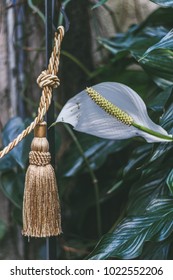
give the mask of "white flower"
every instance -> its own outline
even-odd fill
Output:
[[[145,138],[147,142],[152,142],[173,141],[172,135],[170,135],[160,126],[155,124],[148,116],[145,104],[141,98],[137,93],[127,86],[119,83],[111,82],[107,82],[98,84],[77,94],[67,102],[61,111],[56,121],[57,122],[63,122],[71,124],[75,130],[108,139],[125,139],[138,136]]]

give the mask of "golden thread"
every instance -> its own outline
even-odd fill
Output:
[[[105,98],[102,96],[96,91],[93,88],[89,87],[91,88],[86,88],[86,91],[93,101],[101,108],[107,113],[112,116],[116,118],[119,121],[126,125],[132,125],[134,119],[125,112],[118,107],[113,104]]]
[[[60,82],[58,77],[56,76],[58,72],[59,65],[60,49],[62,40],[64,36],[64,30],[63,26],[60,26],[55,34],[54,41],[54,47],[49,61],[48,68],[47,70],[43,71],[42,72],[37,79],[38,86],[39,85],[42,89],[42,93],[38,109],[38,114],[37,116],[31,124],[20,134],[1,151],[0,152],[0,158],[1,158],[11,151],[14,147],[18,145],[18,143],[24,139],[36,126],[36,125],[42,121],[44,116],[48,110],[51,103],[52,95],[52,89],[59,86]]]
[[[34,137],[31,146],[31,151],[29,154],[29,166],[26,173],[24,194],[23,205],[23,227],[22,234],[26,236],[37,237],[46,237],[59,235],[62,231],[61,226],[61,212],[56,179],[54,170],[50,163],[51,159],[51,156],[49,152],[49,144],[45,136],[41,137]],[[40,136],[40,130],[46,130],[46,123],[42,122],[37,125],[36,129],[36,136]]]
[[[51,156],[49,152],[43,152],[35,151],[31,151],[29,154],[29,163],[33,165],[40,166],[44,166],[50,163],[51,159]]]
[[[50,164],[43,166],[39,166],[31,164],[28,168],[26,175],[25,190],[24,194],[23,209],[23,229],[22,234],[26,236],[37,237],[41,237],[54,236],[58,235],[62,232],[61,225],[61,215],[60,206],[55,175],[53,168]]]

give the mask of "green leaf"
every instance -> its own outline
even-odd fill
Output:
[[[154,98],[153,100],[152,98],[152,101],[148,103],[147,107],[153,110],[153,111],[157,111],[157,112],[161,111],[163,112],[165,106],[172,93],[172,91],[173,87],[171,86],[172,87],[168,87],[164,90],[158,94]]]
[[[6,156],[0,159],[0,170],[1,172],[5,171],[10,170],[18,165],[17,164],[16,162],[11,155],[7,154]]]
[[[147,107],[153,110],[154,111],[158,112],[162,111],[163,112],[165,106],[172,93],[172,86],[170,87],[168,87],[164,90],[158,94],[157,95],[155,98],[153,98],[151,102],[149,102]]]
[[[6,125],[3,130],[2,136],[3,140],[3,145],[6,146],[18,136],[24,129],[24,124],[21,118],[17,117],[15,117],[11,119],[10,120]],[[23,147],[23,142],[21,142],[9,153],[12,158],[23,168],[24,168],[24,165],[22,157]]]
[[[122,220],[122,221],[116,228],[112,233],[105,234],[101,239],[94,250],[88,257],[90,259],[106,259],[110,257],[114,257],[122,259],[132,259],[138,257],[141,253],[145,242],[151,240],[162,241],[168,237],[172,233],[173,229],[173,221],[172,217],[173,213],[173,199],[167,198],[163,199],[155,199],[147,209],[145,215],[139,216],[130,216]]]
[[[3,192],[8,199],[17,207],[21,209],[22,207],[23,198],[24,182],[24,174],[22,173],[16,173],[13,171],[8,171],[10,172],[3,173],[0,178],[1,178],[1,182],[0,186]]]
[[[144,246],[142,253],[138,259],[143,260],[164,260],[168,259],[169,250],[171,246],[169,238],[168,240],[166,239],[165,241],[161,242],[146,242],[146,244]]]
[[[164,193],[166,175],[165,177],[165,170],[159,169],[160,170],[156,169],[155,174],[153,171],[150,175],[147,173],[139,178],[136,183],[133,183],[133,185],[131,189],[129,194],[129,198],[127,204],[127,211],[128,215],[139,216],[137,215],[142,215],[146,210],[146,209],[151,202],[162,194]],[[145,170],[148,170],[147,167]],[[134,180],[134,177],[131,179]],[[143,171],[144,172],[144,168]]]
[[[152,148],[152,145],[145,144],[135,149],[133,154],[131,155],[130,159],[127,164],[124,168],[124,175],[126,175],[130,172],[136,172],[136,169],[140,167],[144,164],[148,157],[148,155]]]
[[[167,178],[166,182],[172,195],[173,195],[173,169],[172,169]]]
[[[150,159],[149,158],[149,162],[152,162],[158,160],[158,158],[162,157],[166,157],[168,153],[170,153],[172,149],[172,145],[170,145],[167,143],[163,143],[161,144],[154,150],[152,155]]]
[[[9,121],[4,128],[2,133],[3,145],[6,146],[16,138],[25,128],[30,122],[30,120],[23,121],[20,117],[15,117],[9,120]],[[20,167],[24,169],[26,165],[26,163],[28,159],[28,155],[30,148],[30,147],[32,135],[31,133],[30,135],[26,137],[12,150],[7,154],[9,155],[7,158],[8,161],[10,161],[10,156],[12,159],[11,166],[14,162],[14,161],[18,163]]]
[[[126,51],[144,50],[150,46],[154,44],[164,36],[167,34],[168,30],[163,27],[145,27],[142,29],[138,28],[140,27],[136,25],[131,27],[130,27],[128,31],[125,33],[120,33],[116,34],[116,36],[110,39],[106,39],[102,38],[99,39],[99,43],[109,50],[112,54],[117,55],[118,53],[122,53],[125,55],[127,55]]]
[[[171,0],[149,0],[163,7],[173,7],[173,1]]]
[[[173,108],[173,104],[170,104],[170,105],[167,111],[165,112],[160,121],[161,125],[167,130],[170,131],[171,134],[173,119],[173,113],[172,115]]]
[[[108,1],[109,0],[100,0],[99,2],[92,7],[92,9],[94,9],[102,5]]]
[[[113,152],[118,151],[123,148],[124,145],[119,141],[110,141],[85,134],[75,133],[84,153],[84,156],[88,159],[90,166],[93,170],[95,170],[102,166],[106,159],[109,154]],[[59,171],[62,177],[63,176],[68,177],[76,175],[78,172],[82,172],[86,171],[86,167],[84,161],[84,159],[80,153],[80,152],[74,142],[72,142],[63,159],[60,163]]]
[[[160,8],[152,13],[148,17],[144,22],[139,25],[134,25],[125,33],[119,33],[114,37],[110,39],[100,38],[98,39],[99,43],[109,50],[109,51],[115,55],[122,52],[123,56],[127,55],[126,51],[141,51],[145,52],[147,48],[148,48],[155,44],[166,35],[172,26],[172,10],[168,8],[169,9],[164,9]]]
[[[115,58],[121,53],[125,57],[127,56],[127,52],[131,54],[144,69],[159,87],[165,88],[168,86],[172,86],[173,82],[173,75],[172,42],[172,31],[168,33],[167,27],[173,27],[170,24],[170,9],[160,9],[155,12],[142,24],[138,26],[134,26],[129,29],[126,33],[122,34],[118,34],[114,37],[110,39],[105,39],[103,38],[99,39],[100,44],[101,44],[113,54]],[[167,25],[163,26],[155,26],[156,24],[161,25],[164,23],[163,18],[169,19]],[[144,55],[150,56],[146,60]],[[146,53],[146,49],[148,49],[148,53]]]
[[[142,53],[142,52],[137,51],[133,51],[131,52],[134,57],[140,64],[148,73],[158,86],[164,89],[169,86],[173,86],[173,51],[167,50],[156,50],[151,53],[149,53],[145,58]]]
[[[0,240],[2,240],[5,235],[7,231],[7,227],[5,223],[1,220],[0,221]]]
[[[152,46],[146,50],[143,56],[144,57],[146,56],[151,52],[158,49],[162,49],[173,50],[173,30],[172,30],[166,34],[160,41]],[[141,59],[143,59],[142,57]]]

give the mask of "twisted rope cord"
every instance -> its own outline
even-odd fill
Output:
[[[20,134],[1,151],[0,152],[0,158],[1,158],[11,151],[13,148],[17,146],[19,142],[23,140],[36,126],[39,123],[43,120],[43,118],[48,110],[51,103],[52,97],[52,90],[60,85],[60,81],[58,77],[56,76],[58,72],[59,67],[60,49],[62,40],[64,36],[64,30],[63,26],[60,26],[55,34],[54,41],[54,47],[49,60],[48,69],[43,71],[42,72],[37,79],[38,86],[39,85],[42,89],[42,93],[39,104],[38,109],[38,114],[37,116],[31,124]]]

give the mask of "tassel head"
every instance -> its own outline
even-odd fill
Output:
[[[34,138],[31,144],[31,151],[29,155],[29,166],[26,173],[23,206],[23,229],[22,234],[26,236],[37,237],[46,237],[59,235],[62,232],[61,227],[61,219],[60,208],[57,185],[56,180],[54,169],[50,163],[51,159],[51,156],[49,152],[49,144],[46,138],[46,122],[42,122],[35,127],[34,134]]]

